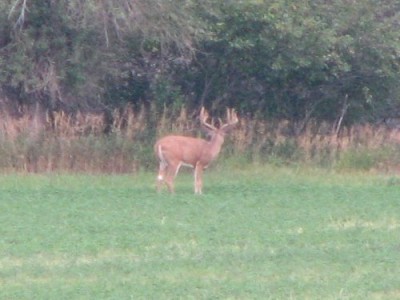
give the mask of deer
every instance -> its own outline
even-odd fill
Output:
[[[204,169],[208,167],[210,163],[218,157],[226,135],[234,128],[239,121],[238,117],[234,109],[227,108],[227,123],[222,124],[221,120],[217,128],[207,121],[210,119],[208,113],[203,106],[200,112],[200,121],[202,129],[210,136],[210,140],[178,135],[172,135],[166,136],[160,139],[155,143],[154,148],[155,153],[159,161],[159,169],[157,179],[157,190],[159,193],[165,183],[170,193],[175,193],[174,188],[174,180],[182,166],[187,166],[194,169],[194,194],[202,194],[202,177]]]

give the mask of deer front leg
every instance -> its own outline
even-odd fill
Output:
[[[200,163],[196,163],[195,169],[194,172],[194,180],[195,190],[195,194],[202,194],[202,181],[203,167]]]

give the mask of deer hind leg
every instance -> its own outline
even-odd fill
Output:
[[[174,189],[173,182],[176,175],[176,167],[165,162],[161,161],[160,163],[159,170],[157,178],[157,192],[160,192],[162,188],[163,184],[165,184],[170,192],[174,194]]]
[[[165,183],[169,190],[173,192],[173,176],[172,179],[170,174],[172,171],[172,169],[175,169],[174,164],[167,160],[161,145],[157,147],[157,154],[159,158],[160,162],[159,165],[159,169],[157,177],[157,192],[160,192],[164,183]]]
[[[172,162],[168,164],[168,165],[165,176],[165,180],[164,180],[168,188],[171,193],[174,193],[174,180],[179,171],[180,167],[181,167],[181,163],[177,162]]]
[[[168,165],[166,161],[161,160],[160,162],[158,174],[157,179],[157,192],[160,192],[163,184],[165,183],[166,172]]]
[[[194,174],[194,178],[195,194],[202,194],[202,181],[203,167],[201,164],[197,163],[195,167]]]

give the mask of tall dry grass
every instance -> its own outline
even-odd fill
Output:
[[[343,127],[338,135],[332,124],[326,123],[316,123],[310,122],[303,132],[299,135],[292,134],[293,130],[290,123],[286,121],[273,121],[241,119],[240,129],[235,131],[231,144],[232,152],[241,157],[246,157],[251,161],[266,162],[280,164],[289,164],[296,163],[326,167],[331,167],[343,169],[360,169],[367,170],[376,169],[386,171],[400,170],[400,130],[383,126],[376,126],[368,124],[352,126],[348,128]]]
[[[188,112],[184,107],[178,112],[172,112],[165,108],[160,111],[154,108],[136,111],[129,105],[124,108],[115,110],[109,116],[99,113],[84,113],[68,114],[64,112],[44,113],[37,109],[26,113],[19,117],[13,117],[8,114],[1,115],[0,141],[0,170],[4,172],[11,171],[42,172],[64,171],[69,172],[97,172],[120,173],[135,172],[141,169],[155,168],[156,162],[153,153],[153,142],[160,136],[171,133],[195,136],[200,136],[197,112]],[[342,129],[338,135],[334,133],[331,124],[310,123],[301,135],[293,136],[290,124],[286,121],[275,121],[255,120],[242,117],[238,127],[227,140],[220,160],[238,164],[255,162],[281,164],[298,163],[328,167],[370,170],[377,169],[389,172],[400,170],[400,131],[382,126],[360,125]]]

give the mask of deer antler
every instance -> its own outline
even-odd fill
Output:
[[[209,116],[207,112],[204,107],[202,107],[200,113],[200,120],[202,125],[207,129],[213,131],[217,130],[216,129],[213,125],[207,122]]]
[[[227,112],[227,116],[229,125],[230,124],[234,124],[238,123],[239,120],[238,119],[237,114],[235,110],[236,109],[229,109],[228,107]]]
[[[236,111],[233,109],[231,109],[227,108],[227,123],[223,124],[220,129],[223,129],[224,131],[228,131],[231,129],[238,123],[239,119],[238,119]]]

